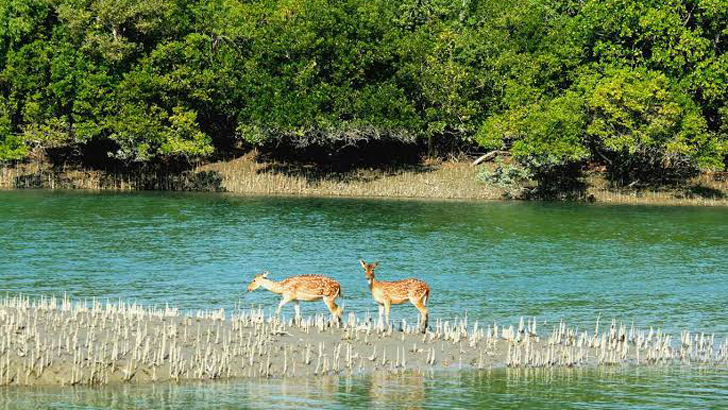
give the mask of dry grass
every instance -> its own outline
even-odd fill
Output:
[[[41,162],[33,162],[14,166],[0,166],[0,189],[15,189],[32,188],[55,189],[122,190],[164,190],[187,191],[213,191],[220,190],[220,177],[209,173],[195,171],[179,172],[152,171],[146,172],[111,173],[95,170],[88,170],[71,167],[52,168],[48,164]]]
[[[703,174],[687,182],[684,186],[676,187],[668,187],[660,189],[626,189],[610,188],[604,177],[598,173],[590,175],[585,179],[589,186],[587,194],[593,196],[596,202],[626,204],[684,205],[719,206],[728,206],[728,180],[725,173],[715,173],[713,174]]]
[[[212,163],[199,168],[203,171],[214,172],[224,176],[222,180],[222,188],[228,192],[273,195],[292,195],[367,197],[432,198],[451,199],[501,199],[502,190],[477,183],[475,177],[477,169],[470,166],[468,162],[425,160],[421,165],[375,169],[357,169],[352,171],[336,173],[324,173],[312,166],[256,162],[252,153],[230,161]]]
[[[476,176],[481,167],[494,166],[487,163],[474,168],[467,159],[453,159],[446,161],[427,159],[420,164],[384,168],[356,169],[345,172],[325,172],[313,165],[258,161],[254,151],[238,158],[206,164],[182,173],[160,171],[141,173],[111,174],[98,171],[71,169],[53,169],[43,163],[31,163],[13,167],[0,167],[0,189],[27,188],[113,190],[138,190],[143,189],[189,191],[216,191],[242,194],[408,198],[495,200],[504,198],[505,189],[478,182]],[[610,188],[602,174],[592,173],[587,176],[586,181],[589,187],[584,197],[603,203],[728,206],[728,174],[705,174],[690,181],[683,187],[655,190]]]
[[[217,191],[243,194],[411,198],[455,199],[501,199],[503,190],[477,183],[475,177],[477,169],[465,161],[452,161],[426,160],[421,164],[387,168],[357,169],[345,172],[324,172],[312,165],[290,164],[275,162],[260,162],[256,160],[257,153],[252,152],[234,159],[202,165],[183,173],[160,172],[148,173],[111,174],[98,171],[72,169],[53,169],[43,163],[30,163],[12,167],[0,167],[0,189],[24,188],[113,190],[136,190],[145,189],[191,191]]]

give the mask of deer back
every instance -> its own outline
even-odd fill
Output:
[[[378,289],[388,297],[395,300],[416,299],[420,298],[429,292],[429,287],[424,281],[413,278],[397,281],[387,282],[379,281],[375,282],[375,288]]]
[[[319,295],[326,297],[333,297],[341,295],[341,287],[338,281],[322,275],[298,275],[286,279],[281,283],[285,291],[301,292],[306,294]]]

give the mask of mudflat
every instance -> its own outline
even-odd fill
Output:
[[[66,298],[28,298],[20,296],[6,296],[0,303],[0,385],[95,385],[235,378],[320,376],[342,374],[424,372],[467,369],[487,369],[501,367],[560,367],[632,365],[650,366],[674,363],[728,364],[728,341],[720,342],[712,336],[683,333],[678,337],[654,329],[640,330],[617,323],[596,324],[593,332],[571,328],[562,322],[550,329],[541,329],[535,320],[523,320],[516,326],[486,325],[463,318],[451,322],[436,319],[426,333],[419,333],[417,324],[399,323],[386,325],[375,318],[348,314],[342,326],[333,325],[328,316],[318,315],[296,320],[266,315],[263,309],[214,310],[182,312],[172,308],[152,308],[124,302],[72,301]]]

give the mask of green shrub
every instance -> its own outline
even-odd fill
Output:
[[[492,168],[483,165],[476,176],[477,180],[483,183],[497,187],[504,190],[504,195],[509,198],[515,198],[519,197],[528,189],[532,176],[525,168],[516,164],[508,163],[499,158],[495,162]]]

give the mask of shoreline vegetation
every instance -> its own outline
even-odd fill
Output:
[[[222,160],[190,166],[186,170],[150,169],[116,172],[99,169],[85,169],[79,164],[56,166],[44,160],[0,166],[0,189],[25,189],[32,188],[55,189],[118,190],[126,191],[142,190],[224,192],[245,195],[264,195],[342,197],[482,200],[528,199],[528,186],[520,180],[507,184],[483,178],[483,174],[494,175],[503,164],[490,161],[473,165],[473,158],[427,159],[398,166],[389,165],[358,168],[342,171],[326,171],[314,164],[260,159],[256,150],[230,160]],[[602,172],[584,172],[582,187],[565,199],[614,204],[643,204],[728,206],[728,173],[703,173],[676,186],[613,187]]]
[[[721,341],[714,336],[683,331],[680,335],[665,334],[659,329],[639,329],[617,322],[601,323],[597,317],[594,329],[575,329],[562,322],[544,326],[535,318],[522,320],[516,325],[469,321],[467,317],[448,320],[435,318],[426,334],[419,333],[417,324],[404,321],[386,327],[371,317],[345,313],[342,327],[332,325],[323,314],[306,317],[296,324],[292,319],[271,317],[263,308],[182,311],[168,306],[161,308],[147,307],[122,301],[72,300],[68,298],[13,296],[6,295],[0,303],[0,385],[92,385],[228,379],[375,374],[427,373],[448,370],[485,370],[497,368],[551,368],[684,365],[723,366],[728,364],[728,339]]]

